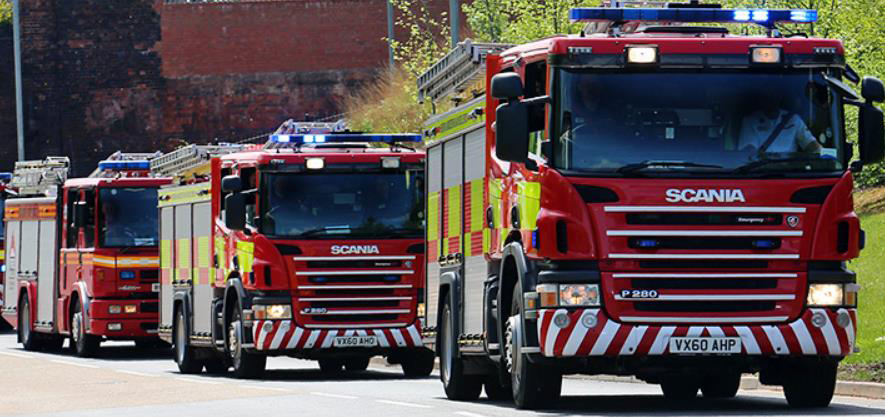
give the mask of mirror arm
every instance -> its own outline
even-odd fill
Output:
[[[541,96],[538,96],[523,100],[523,103],[530,106],[542,104],[548,104],[552,101],[551,100],[549,95],[545,95]]]

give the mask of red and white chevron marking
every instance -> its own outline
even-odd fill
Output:
[[[779,325],[669,326],[654,326],[621,324],[610,319],[600,309],[583,309],[568,311],[564,309],[539,310],[538,332],[541,354],[547,357],[661,355],[669,354],[669,337],[740,337],[742,341],[742,353],[748,355],[774,356],[779,355],[794,355],[847,356],[854,351],[856,326],[856,309],[840,309],[836,311],[820,308],[807,309],[801,318],[793,322]],[[553,321],[555,314],[568,314],[570,319],[566,328],[559,328]],[[812,324],[811,318],[817,312],[823,313],[827,320],[821,328]],[[837,315],[847,311],[851,323],[845,328],[837,324]],[[589,329],[582,318],[587,315],[595,315],[597,324]]]
[[[283,350],[321,348],[331,348],[335,336],[378,336],[378,347],[389,348],[419,347],[423,345],[418,323],[402,328],[368,329],[308,329],[296,326],[288,320],[253,321],[253,338],[256,350]]]

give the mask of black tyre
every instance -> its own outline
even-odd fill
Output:
[[[696,378],[689,377],[681,378],[672,377],[662,380],[660,385],[663,394],[666,399],[672,401],[690,401],[696,399],[700,384]]]
[[[457,342],[454,332],[454,314],[452,310],[450,301],[446,299],[443,310],[439,336],[440,370],[440,376],[447,398],[454,400],[468,401],[478,399],[481,393],[483,379],[479,376],[465,375],[463,361],[457,356]]]
[[[206,373],[211,374],[221,374],[225,373],[229,370],[229,366],[223,358],[211,358],[203,361],[203,365]]]
[[[94,357],[97,353],[101,342],[101,338],[87,333],[85,324],[88,320],[84,313],[80,302],[76,302],[73,309],[71,332],[71,345],[74,350],[76,355],[83,358]]]
[[[505,358],[507,369],[511,377],[511,389],[514,402],[519,409],[534,409],[557,400],[561,393],[562,375],[555,370],[545,369],[539,365],[530,362],[522,351],[523,335],[521,312],[522,289],[518,284],[514,290],[511,312],[511,317],[507,320],[505,330]]]
[[[266,355],[261,354],[248,351],[243,347],[244,339],[243,331],[241,323],[242,312],[241,307],[238,305],[234,307],[228,327],[226,345],[227,349],[233,369],[233,373],[235,377],[243,379],[251,379],[260,378],[264,373],[266,366]]]
[[[357,372],[364,371],[368,368],[371,357],[361,357],[359,358],[349,358],[344,361],[344,368],[349,372]]]
[[[319,359],[318,362],[321,372],[325,373],[330,374],[341,372],[344,365],[344,361],[339,359]]]
[[[411,378],[419,378],[429,376],[433,370],[435,362],[435,356],[432,350],[421,348],[403,356],[400,360],[400,365],[405,376]]]
[[[41,342],[43,350],[47,352],[60,352],[63,348],[65,337],[58,335],[46,335]]]
[[[27,295],[24,295],[19,303],[18,314],[18,337],[25,350],[30,351],[38,351],[41,347],[39,337],[40,336],[34,333],[29,302]]]
[[[203,364],[196,359],[196,354],[195,349],[189,343],[189,327],[183,311],[180,307],[176,313],[176,320],[174,330],[174,341],[173,345],[174,355],[174,359],[180,372],[184,374],[196,374],[202,372]]]
[[[497,375],[493,375],[486,378],[483,385],[485,394],[488,399],[495,401],[511,401],[513,397],[512,388],[508,385],[502,384],[499,377]]]
[[[789,405],[796,408],[820,408],[829,406],[834,394],[838,363],[821,363],[809,364],[799,368],[795,368],[786,376],[783,388],[786,399]]]
[[[727,372],[720,374],[713,374],[705,376],[701,383],[700,388],[704,398],[715,399],[731,398],[735,397],[739,388],[742,374],[733,372]]]

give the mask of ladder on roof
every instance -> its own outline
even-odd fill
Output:
[[[59,188],[67,179],[70,166],[69,157],[48,157],[44,160],[19,161],[15,163],[13,175],[8,185],[20,197],[34,197],[38,196],[55,197]]]
[[[485,78],[485,59],[488,54],[502,51],[512,46],[508,44],[490,43],[475,43],[468,39],[460,43],[445,56],[420,76],[417,81],[419,101],[423,103],[427,98],[433,102],[462,93],[471,85]]]
[[[293,119],[287,119],[273,134],[318,134],[341,133],[346,132],[348,129],[344,118],[335,122],[297,122]]]
[[[183,181],[199,181],[200,177],[209,176],[209,160],[214,157],[246,150],[254,147],[254,145],[242,144],[231,144],[223,143],[216,145],[200,145],[192,144],[154,158],[150,162],[150,169],[153,176],[158,177],[173,177],[176,182]]]

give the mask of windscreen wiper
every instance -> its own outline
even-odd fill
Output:
[[[661,167],[700,168],[723,168],[722,166],[711,164],[705,164],[683,161],[661,160],[649,160],[641,162],[622,166],[615,172],[622,174],[628,174],[635,173],[644,169],[654,167]]]
[[[805,156],[801,157],[780,158],[756,160],[740,166],[733,170],[734,173],[744,173],[752,171],[760,167],[772,164],[791,162],[806,162],[825,161],[827,160],[817,157],[810,157]]]
[[[312,229],[303,232],[297,235],[297,237],[307,237],[317,235],[321,233],[330,234],[351,234],[351,229],[347,226],[326,226],[318,228]]]

